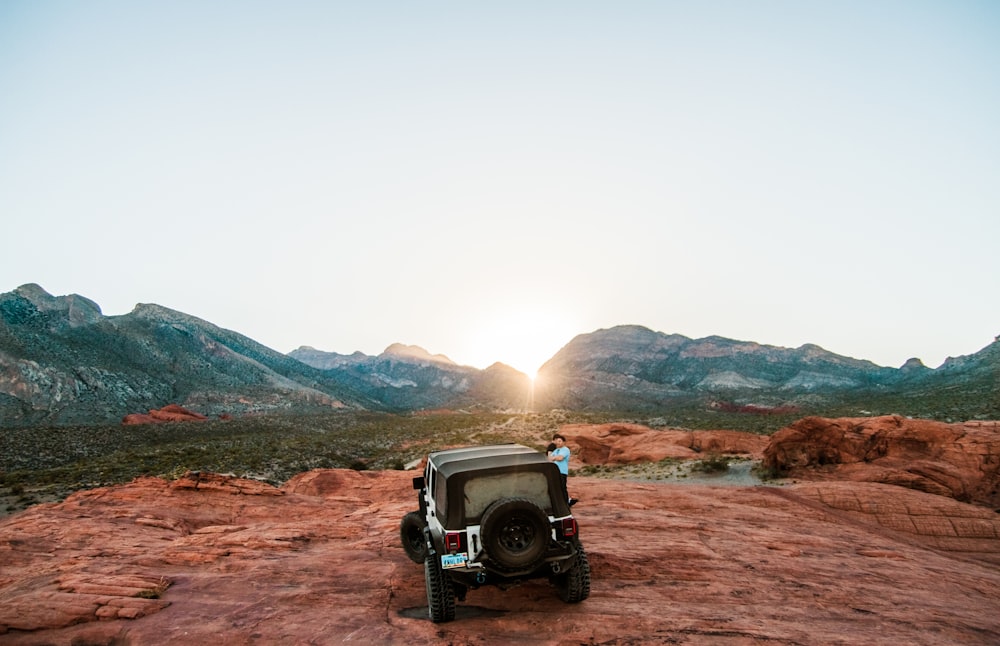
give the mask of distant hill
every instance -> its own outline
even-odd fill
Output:
[[[903,414],[932,401],[932,409],[960,419],[999,418],[1000,344],[994,343],[975,355],[949,359],[933,371],[913,359],[898,369],[837,355],[812,344],[790,349],[716,337],[693,339],[629,324],[577,336],[543,366],[533,387],[527,376],[499,362],[484,370],[456,364],[444,355],[432,355],[420,347],[394,344],[377,356],[328,352],[304,346],[286,355],[196,317],[153,304],[139,304],[128,315],[104,316],[96,303],[80,295],[52,296],[38,285],[29,284],[0,295],[0,427],[115,423],[125,416],[176,403],[209,416],[284,411],[370,410],[402,413],[431,409],[505,410],[521,411],[560,408],[580,410],[655,411],[683,405],[762,409],[850,401],[860,408],[873,398],[885,398]]]
[[[349,384],[334,381],[324,373],[229,330],[222,329],[200,319],[156,305],[140,304],[128,315],[105,317],[94,302],[77,295],[53,297],[37,285],[26,285],[0,296],[0,426],[51,424],[89,424],[115,421],[127,414],[178,402],[206,414],[242,413],[295,408],[363,408],[379,405]]]
[[[577,336],[539,369],[535,393],[535,405],[544,408],[623,410],[654,410],[678,401],[715,399],[758,404],[759,409],[790,404],[869,399],[920,394],[924,397],[942,397],[979,399],[964,408],[970,414],[995,418],[1000,414],[1000,343],[995,342],[975,355],[948,359],[938,370],[930,370],[913,358],[899,369],[876,366],[873,362],[840,356],[810,343],[794,349],[764,345],[714,336],[701,339],[659,333],[640,326],[627,325]]]
[[[441,408],[473,408],[526,410],[530,404],[531,382],[526,375],[502,363],[496,363],[484,370],[458,365],[443,355],[432,355],[417,346],[408,346],[396,343],[390,346],[381,354],[373,357],[359,353],[347,355],[321,351],[305,346],[292,351],[288,355],[321,370],[330,378],[362,384],[365,392],[388,410],[401,411]]]
[[[550,406],[571,408],[578,405],[613,407],[622,405],[626,399],[638,406],[655,406],[667,399],[687,394],[755,392],[783,399],[798,393],[857,388],[872,388],[898,381],[899,370],[880,367],[870,362],[839,356],[812,344],[793,349],[769,346],[714,336],[696,340],[680,335],[659,333],[640,326],[628,325],[577,336],[538,370],[538,380],[545,390],[536,396]]]

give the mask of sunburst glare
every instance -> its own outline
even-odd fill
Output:
[[[567,316],[557,312],[541,310],[519,309],[496,313],[479,321],[477,325],[472,326],[464,343],[466,362],[479,367],[486,367],[496,362],[504,363],[524,373],[534,381],[540,367],[554,355],[574,336],[579,332],[579,326]]]

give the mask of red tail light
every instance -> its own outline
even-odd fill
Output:
[[[461,533],[457,532],[449,532],[444,535],[445,541],[445,548],[451,552],[458,552],[461,547]]]
[[[562,519],[561,523],[562,527],[562,533],[564,538],[571,538],[578,535],[578,526],[577,521],[572,517]]]

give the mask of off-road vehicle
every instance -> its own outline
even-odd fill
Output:
[[[424,566],[429,617],[436,623],[455,619],[456,599],[464,601],[468,590],[490,585],[505,589],[528,579],[547,577],[565,603],[577,603],[590,596],[590,567],[579,537],[579,530],[562,487],[559,470],[544,454],[523,445],[509,444],[444,450],[429,454],[423,476],[413,478],[413,488],[418,490],[419,511],[408,512],[401,521],[400,533],[403,547],[410,559]]]

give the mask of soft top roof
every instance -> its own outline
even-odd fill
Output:
[[[549,464],[545,455],[532,448],[517,444],[480,446],[452,449],[431,453],[428,459],[445,478],[456,473],[486,469],[510,467],[521,467],[540,464]]]

